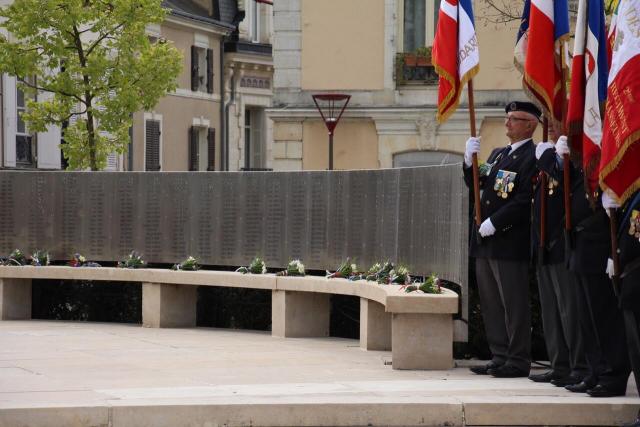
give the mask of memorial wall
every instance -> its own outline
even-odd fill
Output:
[[[150,263],[176,263],[192,254],[201,264],[215,266],[246,266],[256,256],[262,256],[269,267],[284,267],[290,259],[301,259],[308,270],[333,270],[348,256],[366,269],[377,261],[389,260],[407,265],[415,275],[428,275],[432,273],[461,286],[464,319],[467,311],[467,269],[468,195],[459,165],[429,167],[354,171],[265,172],[40,172],[0,171],[0,254],[7,256],[15,247],[29,253],[37,249],[47,249],[54,260],[67,260],[77,251],[94,262],[123,260],[134,249]]]

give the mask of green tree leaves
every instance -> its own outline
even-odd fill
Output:
[[[0,71],[15,75],[26,93],[37,96],[37,102],[29,101],[23,118],[32,131],[44,131],[48,125],[68,123],[63,135],[65,142],[62,147],[70,168],[99,170],[106,166],[107,155],[112,152],[126,152],[132,113],[142,109],[149,110],[165,95],[176,89],[176,79],[182,68],[182,54],[169,42],[161,40],[152,44],[145,33],[146,25],[163,21],[166,12],[161,6],[161,0],[15,0],[11,5],[0,9],[0,27],[6,28],[10,36],[0,36]]]

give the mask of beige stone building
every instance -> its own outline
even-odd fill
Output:
[[[431,67],[413,69],[402,64],[402,52],[413,52],[419,47],[432,45],[440,0],[278,0],[274,6],[274,105],[267,113],[273,121],[272,164],[275,170],[327,169],[328,163],[328,140],[327,131],[312,101],[314,93],[343,93],[351,95],[351,101],[335,132],[334,147],[334,164],[336,169],[388,168],[400,166],[438,164],[454,161],[461,161],[465,143],[470,131],[466,92],[456,113],[446,123],[439,125],[435,120],[437,96],[437,79]],[[486,157],[492,147],[508,143],[503,133],[504,104],[511,99],[525,99],[521,86],[520,76],[513,66],[513,52],[518,22],[497,26],[482,18],[483,4],[477,0],[474,4],[481,59],[480,72],[474,81],[475,88],[476,126],[483,138],[483,151],[480,157]]]
[[[161,100],[152,111],[139,112],[135,114],[128,160],[129,170],[193,171],[236,170],[243,168],[265,168],[267,124],[263,110],[271,104],[272,68],[270,36],[271,32],[271,6],[260,4],[252,0],[165,0],[164,4],[172,10],[162,25],[148,29],[150,37],[161,37],[172,41],[183,54],[183,70],[178,79],[178,89]]]
[[[128,152],[122,155],[109,155],[107,170],[162,171],[191,171],[257,169],[268,167],[268,142],[271,131],[264,110],[271,106],[273,69],[271,44],[272,26],[272,6],[255,0],[163,0],[163,4],[169,11],[163,24],[147,26],[147,34],[152,40],[162,38],[170,41],[183,53],[183,69],[178,78],[178,89],[161,99],[151,111],[141,111],[134,114]],[[12,76],[2,75],[0,82],[0,101],[2,108],[0,119],[0,169],[59,169],[65,167],[65,160],[60,152],[61,129],[52,125],[47,132],[35,133],[29,131],[18,115],[25,109],[25,101]],[[0,0],[0,5],[10,4],[11,0]]]

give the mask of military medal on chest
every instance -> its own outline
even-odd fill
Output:
[[[636,210],[632,210],[632,213],[630,218],[630,222],[629,235],[633,236],[638,239],[640,240],[640,211]]]
[[[517,173],[509,171],[503,170],[499,170],[496,175],[494,185],[494,189],[497,193],[498,197],[506,199],[513,190],[515,186],[515,178]]]

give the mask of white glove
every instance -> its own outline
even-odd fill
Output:
[[[606,273],[610,279],[612,279],[614,275],[614,264],[612,259],[610,258],[608,258],[607,262]]]
[[[480,235],[483,237],[487,237],[492,235],[495,234],[496,230],[489,217],[485,221],[483,221],[479,228]]]
[[[467,167],[470,167],[472,164],[472,158],[474,153],[479,153],[480,149],[480,141],[481,137],[470,137],[466,142],[466,147],[464,157],[464,162]]]
[[[609,209],[615,209],[620,207],[619,203],[617,201],[614,196],[613,197],[609,190],[607,190],[603,192],[602,197],[602,205],[608,215],[610,214]]]
[[[540,158],[545,151],[554,147],[554,144],[550,142],[541,142],[536,145],[535,155],[536,159],[540,159]]]
[[[558,138],[558,139],[555,145],[556,153],[560,156],[562,157],[566,154],[570,154],[570,150],[568,145],[567,138],[567,137],[563,135]]]

